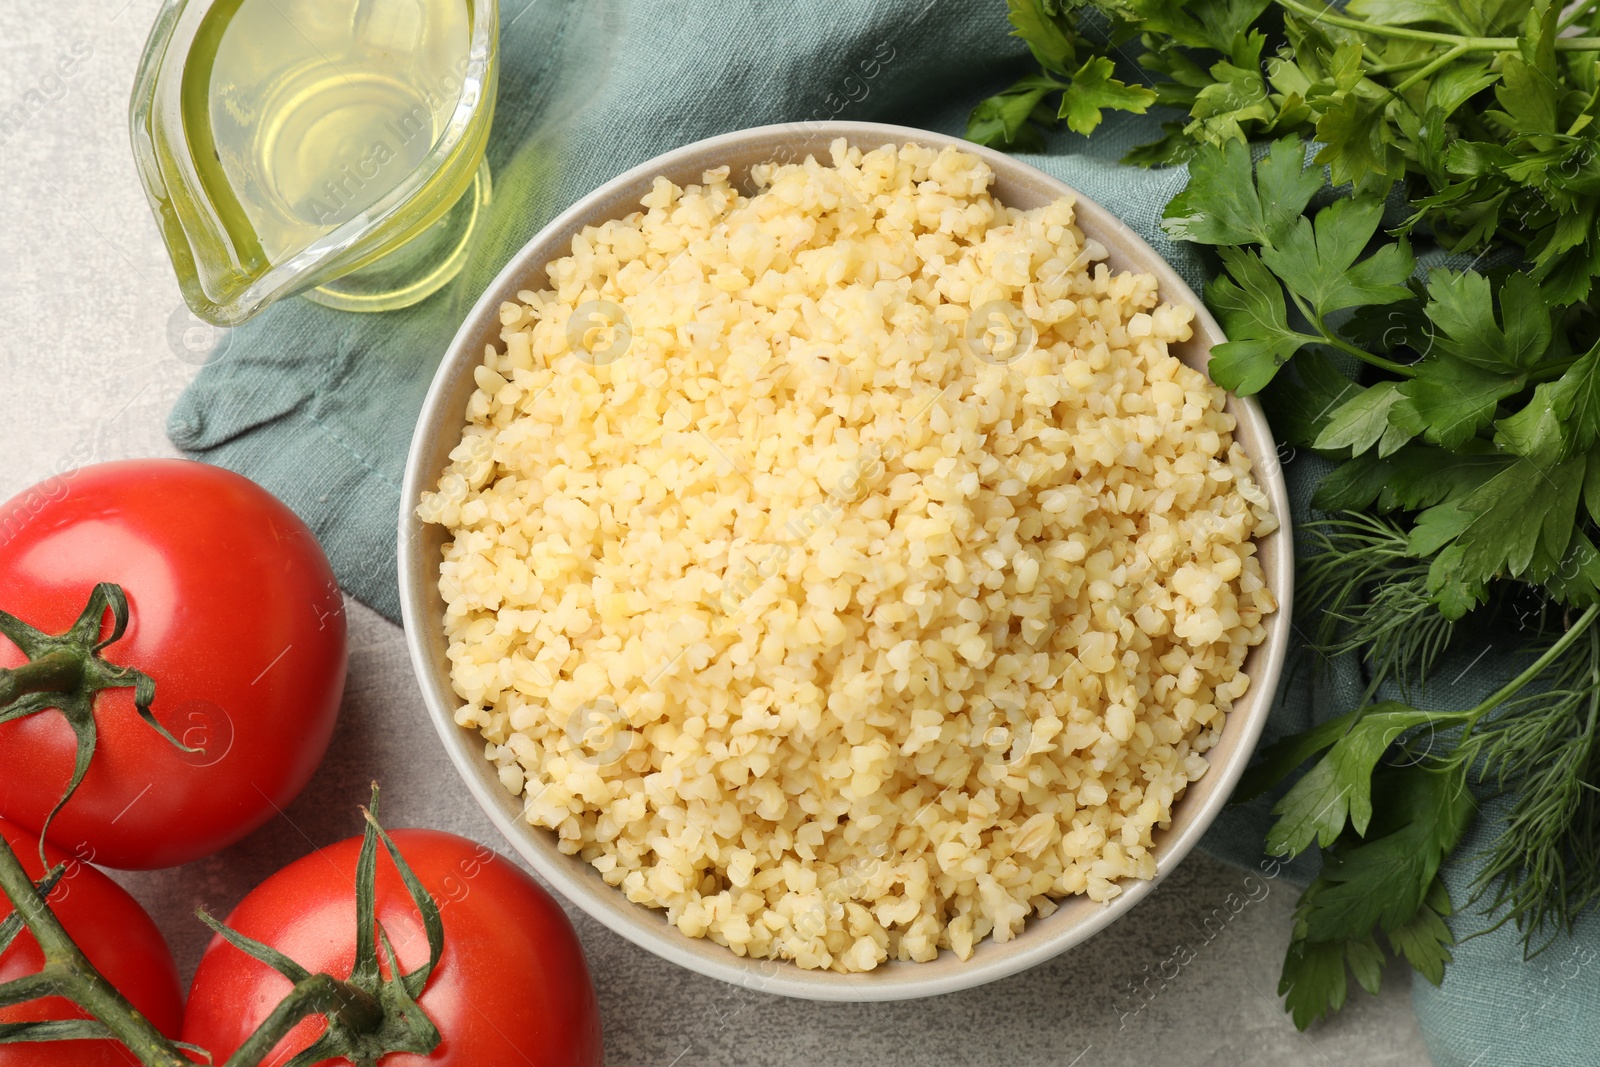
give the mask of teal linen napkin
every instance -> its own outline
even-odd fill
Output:
[[[998,0],[880,0],[876,3],[674,3],[669,0],[507,0],[502,9],[500,93],[488,156],[494,179],[494,200],[468,266],[451,286],[414,308],[382,315],[351,315],[290,299],[229,334],[172,411],[168,432],[184,453],[246,474],[282,498],[316,530],[347,592],[398,620],[394,544],[405,451],[428,383],[460,320],[503,263],[547,221],[592,188],[656,154],[706,136],[765,123],[845,117],[961,133],[969,107],[1028,68],[1024,49],[1010,36]],[[1591,1006],[1600,1001],[1600,924],[1589,922],[1533,964],[1523,964],[1513,931],[1504,930],[1463,943],[1441,990],[1413,983],[1419,1020],[1438,1067],[1499,1064],[1584,1065],[1600,1062]],[[1116,164],[1125,149],[1156,136],[1156,117],[1115,116],[1090,140],[1062,132],[1031,162],[1118,213],[1199,289],[1205,266],[1193,249],[1170,242],[1158,225],[1162,207],[1188,180],[1183,167],[1151,172]],[[1346,661],[1314,675],[1303,662],[1284,679],[1267,732],[1269,740],[1349,709],[1362,689],[1359,667]],[[1227,812],[1202,844],[1211,854],[1252,867],[1260,858],[1271,798]],[[1455,681],[1450,697],[1471,704],[1509,675],[1510,663],[1489,654]],[[1313,456],[1286,462],[1296,523],[1308,519],[1310,492],[1327,467]],[[1459,900],[1473,869],[1461,861],[1447,873]],[[1487,924],[1470,915],[1454,923],[1460,936]],[[1304,862],[1288,867],[1286,877],[1304,882],[1312,871]]]

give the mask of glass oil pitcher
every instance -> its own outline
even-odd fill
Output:
[[[497,5],[484,0],[165,0],[147,43],[130,104],[131,137],[139,172],[190,309],[216,326],[237,325],[277,299],[296,293],[338,309],[379,311],[408,306],[438,290],[460,270],[490,188],[484,150],[491,122],[496,85]]]

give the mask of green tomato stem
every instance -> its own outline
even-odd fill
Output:
[[[376,998],[327,974],[313,974],[299,982],[226,1062],[223,1067],[254,1067],[265,1059],[285,1036],[306,1017],[318,1014],[337,1016],[341,1024],[359,1032],[375,1031],[383,1020],[383,1011]]]
[[[12,903],[48,961],[39,975],[48,975],[49,993],[72,1000],[110,1030],[146,1067],[193,1067],[193,1062],[185,1056],[97,972],[59,922],[6,841],[0,837],[0,889]]]
[[[0,706],[6,705],[25,695],[44,692],[75,692],[83,682],[85,671],[85,657],[65,649],[59,649],[15,668],[0,668]]]
[[[7,982],[0,989],[0,1008],[10,1007],[33,1000],[55,995],[59,980],[59,972],[51,965],[47,965],[40,972]]]
[[[100,654],[108,646],[120,640],[130,623],[130,606],[125,591],[116,583],[97,583],[76,622],[63,634],[48,634],[8,612],[0,610],[0,633],[22,651],[29,662],[12,670],[0,671],[0,724],[54,709],[67,720],[78,741],[73,773],[61,797],[40,828],[41,856],[50,825],[81,784],[92,762],[98,736],[94,707],[99,692],[113,688],[133,688],[135,711],[147,725],[179,751],[194,752],[175,738],[155,717],[151,709],[156,695],[156,681],[140,670],[108,661]],[[108,611],[112,622],[109,633],[101,637]]]
[[[332,1012],[346,1028],[358,1033],[371,1033],[379,1030],[385,1020],[385,1012],[378,998],[353,984],[336,980],[334,980],[336,1001]]]
[[[7,842],[0,837],[0,891],[13,903],[17,914],[38,943],[46,961],[40,972],[0,985],[0,1008],[48,997],[63,997],[91,1014],[146,1067],[192,1067],[193,1061],[185,1056],[96,971],[50,909],[40,888],[31,880]],[[385,1022],[385,1012],[377,996],[326,974],[314,974],[301,981],[226,1062],[225,1067],[257,1067],[302,1019],[315,1014],[327,1014],[352,1033],[375,1033]]]
[[[345,981],[324,973],[312,975],[272,949],[208,920],[233,945],[290,978],[294,988],[228,1059],[224,1067],[257,1067],[308,1015],[326,1015],[330,1056],[367,1064],[398,1050],[430,1054],[442,1037],[414,1001],[443,951],[443,931],[435,904],[369,810],[357,880],[358,915],[366,914],[366,927],[357,936],[372,939],[374,961],[381,930],[373,921],[376,847],[380,839],[395,864],[429,932],[430,957],[427,966],[403,974],[391,950],[392,976],[382,980],[375,962],[368,983],[359,974]],[[39,973],[0,985],[0,1008],[49,996],[61,996],[88,1012],[104,1029],[95,1031],[118,1040],[146,1067],[192,1067],[178,1044],[166,1038],[96,971],[49,908],[47,898],[64,868],[55,866],[37,886],[28,875],[8,843],[0,837],[0,892],[13,903],[16,918],[0,922],[0,945],[4,945],[17,920],[34,934],[46,961]],[[402,990],[396,999],[384,999],[394,986]],[[372,806],[376,809],[378,790],[374,782]]]
[[[308,1016],[325,1011],[334,1003],[335,995],[330,979],[325,975],[313,975],[295,986],[264,1021],[225,1063],[224,1067],[239,1067],[243,1065],[260,1063],[292,1028]]]

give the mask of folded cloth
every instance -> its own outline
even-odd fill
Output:
[[[414,308],[383,314],[348,314],[289,299],[228,334],[172,412],[168,432],[184,453],[246,474],[282,498],[316,530],[348,592],[397,621],[395,542],[400,480],[412,428],[433,372],[462,318],[505,261],[550,219],[592,188],[656,154],[706,136],[766,123],[843,117],[961,133],[970,106],[1029,68],[1026,51],[1008,32],[1002,3],[961,0],[879,0],[875,4],[829,3],[507,0],[501,14],[501,84],[488,156],[493,175],[493,200],[466,269],[451,285]],[[1514,930],[1504,929],[1459,945],[1442,989],[1413,983],[1419,1020],[1438,1067],[1498,1064],[1592,1064],[1600,1061],[1590,1006],[1600,999],[1599,930],[1591,921],[1532,964],[1523,965]],[[1192,247],[1172,243],[1158,226],[1162,207],[1187,181],[1186,169],[1145,170],[1116,163],[1127,148],[1159,136],[1157,117],[1117,114],[1089,140],[1062,131],[1028,161],[1116,212],[1199,290],[1205,263]],[[1342,662],[1329,671],[1291,671],[1278,692],[1267,734],[1269,741],[1351,708],[1363,687],[1359,666]],[[1211,854],[1254,867],[1270,820],[1270,798],[1226,812],[1202,843]],[[1328,466],[1313,456],[1286,461],[1296,523],[1308,519],[1310,493]],[[1476,700],[1510,675],[1505,662],[1484,656],[1450,691]],[[1460,860],[1446,873],[1458,901],[1473,873],[1471,861]],[[1480,916],[1456,917],[1458,936],[1487,925]],[[1286,868],[1286,878],[1304,882],[1312,868],[1303,862]]]

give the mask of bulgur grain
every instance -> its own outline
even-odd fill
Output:
[[[970,153],[893,145],[866,152],[835,142],[831,161],[754,168],[755,196],[740,195],[721,168],[683,189],[660,177],[635,214],[585,229],[549,268],[549,286],[502,307],[502,346],[486,350],[462,443],[418,514],[451,530],[440,571],[459,724],[479,730],[506,789],[525,796],[525,814],[634,901],[662,909],[686,935],[710,937],[738,953],[851,972],[1010,938],[1068,894],[1111,900],[1123,879],[1154,876],[1153,842],[1249,682],[1239,668],[1274,608],[1251,540],[1276,528],[1216,387],[1168,351],[1191,334],[1191,308],[1161,302],[1153,277],[1112,271],[1075,225],[1072,199],[1021,212],[991,198],[992,171]]]

